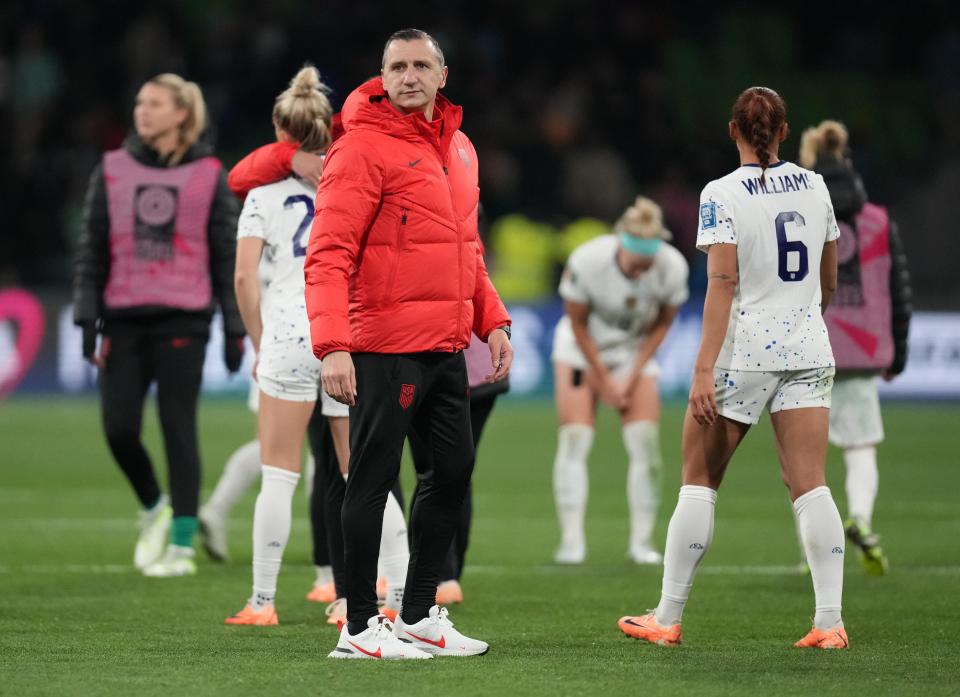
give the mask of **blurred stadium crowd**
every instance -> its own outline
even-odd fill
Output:
[[[5,219],[0,235],[0,286],[67,287],[86,179],[103,151],[118,145],[130,127],[133,94],[146,78],[169,70],[201,83],[212,116],[218,155],[229,167],[248,150],[273,138],[269,115],[273,97],[303,61],[313,62],[332,86],[335,107],[360,82],[378,71],[382,41],[396,28],[413,25],[435,33],[445,50],[451,73],[447,94],[465,107],[465,127],[479,151],[485,225],[497,285],[506,300],[531,301],[554,294],[557,268],[571,248],[616,218],[638,191],[659,201],[681,251],[697,265],[693,247],[699,188],[736,165],[724,126],[731,96],[750,83],[769,84],[787,98],[794,132],[783,153],[793,160],[802,128],[831,116],[849,126],[855,160],[873,200],[889,205],[901,228],[912,268],[918,307],[943,310],[960,304],[960,276],[952,272],[960,249],[954,213],[960,175],[960,20],[949,3],[918,4],[909,14],[894,6],[858,5],[858,14],[825,16],[807,7],[645,5],[622,2],[427,2],[416,8],[377,3],[237,2],[79,3],[51,0],[6,4],[0,10],[0,181]]]

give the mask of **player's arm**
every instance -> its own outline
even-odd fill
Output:
[[[892,320],[891,324],[894,347],[894,357],[890,366],[884,375],[888,380],[904,371],[907,358],[909,325],[912,313],[912,291],[909,270],[903,246],[896,223],[891,220],[889,233],[891,266],[890,279],[890,293],[892,308]]]
[[[285,142],[276,142],[259,147],[240,160],[230,171],[228,177],[228,184],[233,193],[239,198],[243,199],[252,189],[282,180],[288,176],[292,170],[292,160],[299,147],[297,143]]]
[[[653,357],[665,338],[679,311],[679,306],[661,306],[657,317],[648,332],[647,337],[637,354],[628,383],[628,391],[632,391],[638,380],[646,363]]]
[[[239,239],[236,246],[236,263],[234,279],[234,284],[238,306],[244,325],[256,351],[259,352],[262,333],[262,321],[260,309],[260,285],[258,277],[258,271],[264,245],[264,238],[250,236]]]
[[[822,298],[821,305],[821,312],[825,312],[827,309],[837,286],[838,278],[838,261],[837,242],[833,240],[825,243],[821,257],[820,274],[820,282]]]
[[[690,396],[690,409],[695,420],[702,425],[712,424],[717,417],[714,381],[714,368],[726,335],[732,303],[738,286],[737,245],[720,243],[711,245],[708,251],[707,271],[708,281],[704,306],[702,336],[695,363]]]
[[[97,323],[101,314],[103,293],[110,269],[109,228],[110,224],[102,166],[97,166],[90,177],[83,209],[81,226],[74,264],[74,323],[83,329],[83,357],[94,363],[100,359],[94,355],[96,345]]]
[[[609,372],[600,359],[600,353],[595,341],[589,332],[588,325],[590,309],[588,304],[574,301],[567,299],[564,303],[565,311],[570,320],[576,344],[584,356],[597,384],[598,388],[602,390],[609,380]]]

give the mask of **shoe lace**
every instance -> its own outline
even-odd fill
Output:
[[[380,616],[378,625],[375,631],[374,638],[379,641],[395,639],[393,628],[393,625],[388,618],[384,616]]]
[[[445,607],[441,607],[437,616],[437,620],[442,627],[453,627],[453,622],[449,618],[447,609]]]

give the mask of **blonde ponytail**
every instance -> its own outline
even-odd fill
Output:
[[[840,122],[833,120],[825,120],[817,126],[806,129],[802,134],[799,153],[800,166],[810,169],[822,158],[840,160],[846,153],[849,136],[846,127]]]
[[[643,196],[638,196],[633,204],[627,208],[615,225],[615,229],[643,239],[661,239],[670,240],[673,236],[663,225],[662,209],[655,201]]]
[[[206,125],[206,106],[201,89],[195,82],[187,81],[178,75],[171,73],[163,73],[152,78],[147,82],[169,89],[176,107],[187,110],[187,117],[179,127],[178,144],[171,156],[169,161],[172,166],[178,164],[186,153],[198,140]]]
[[[276,98],[272,118],[275,126],[284,131],[300,143],[301,149],[308,152],[321,152],[326,150],[332,141],[330,126],[333,110],[328,98],[329,88],[321,81],[319,73],[315,67],[307,65],[294,76],[287,89]]]

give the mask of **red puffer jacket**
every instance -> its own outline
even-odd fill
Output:
[[[320,358],[333,351],[396,353],[463,350],[470,342],[471,330],[485,340],[491,331],[511,321],[487,275],[477,234],[478,182],[477,156],[469,139],[459,129],[463,111],[438,94],[432,124],[420,113],[403,115],[389,104],[380,78],[374,78],[349,95],[342,112],[345,134],[329,149],[316,201],[316,211],[305,261],[306,299],[314,353]]]

